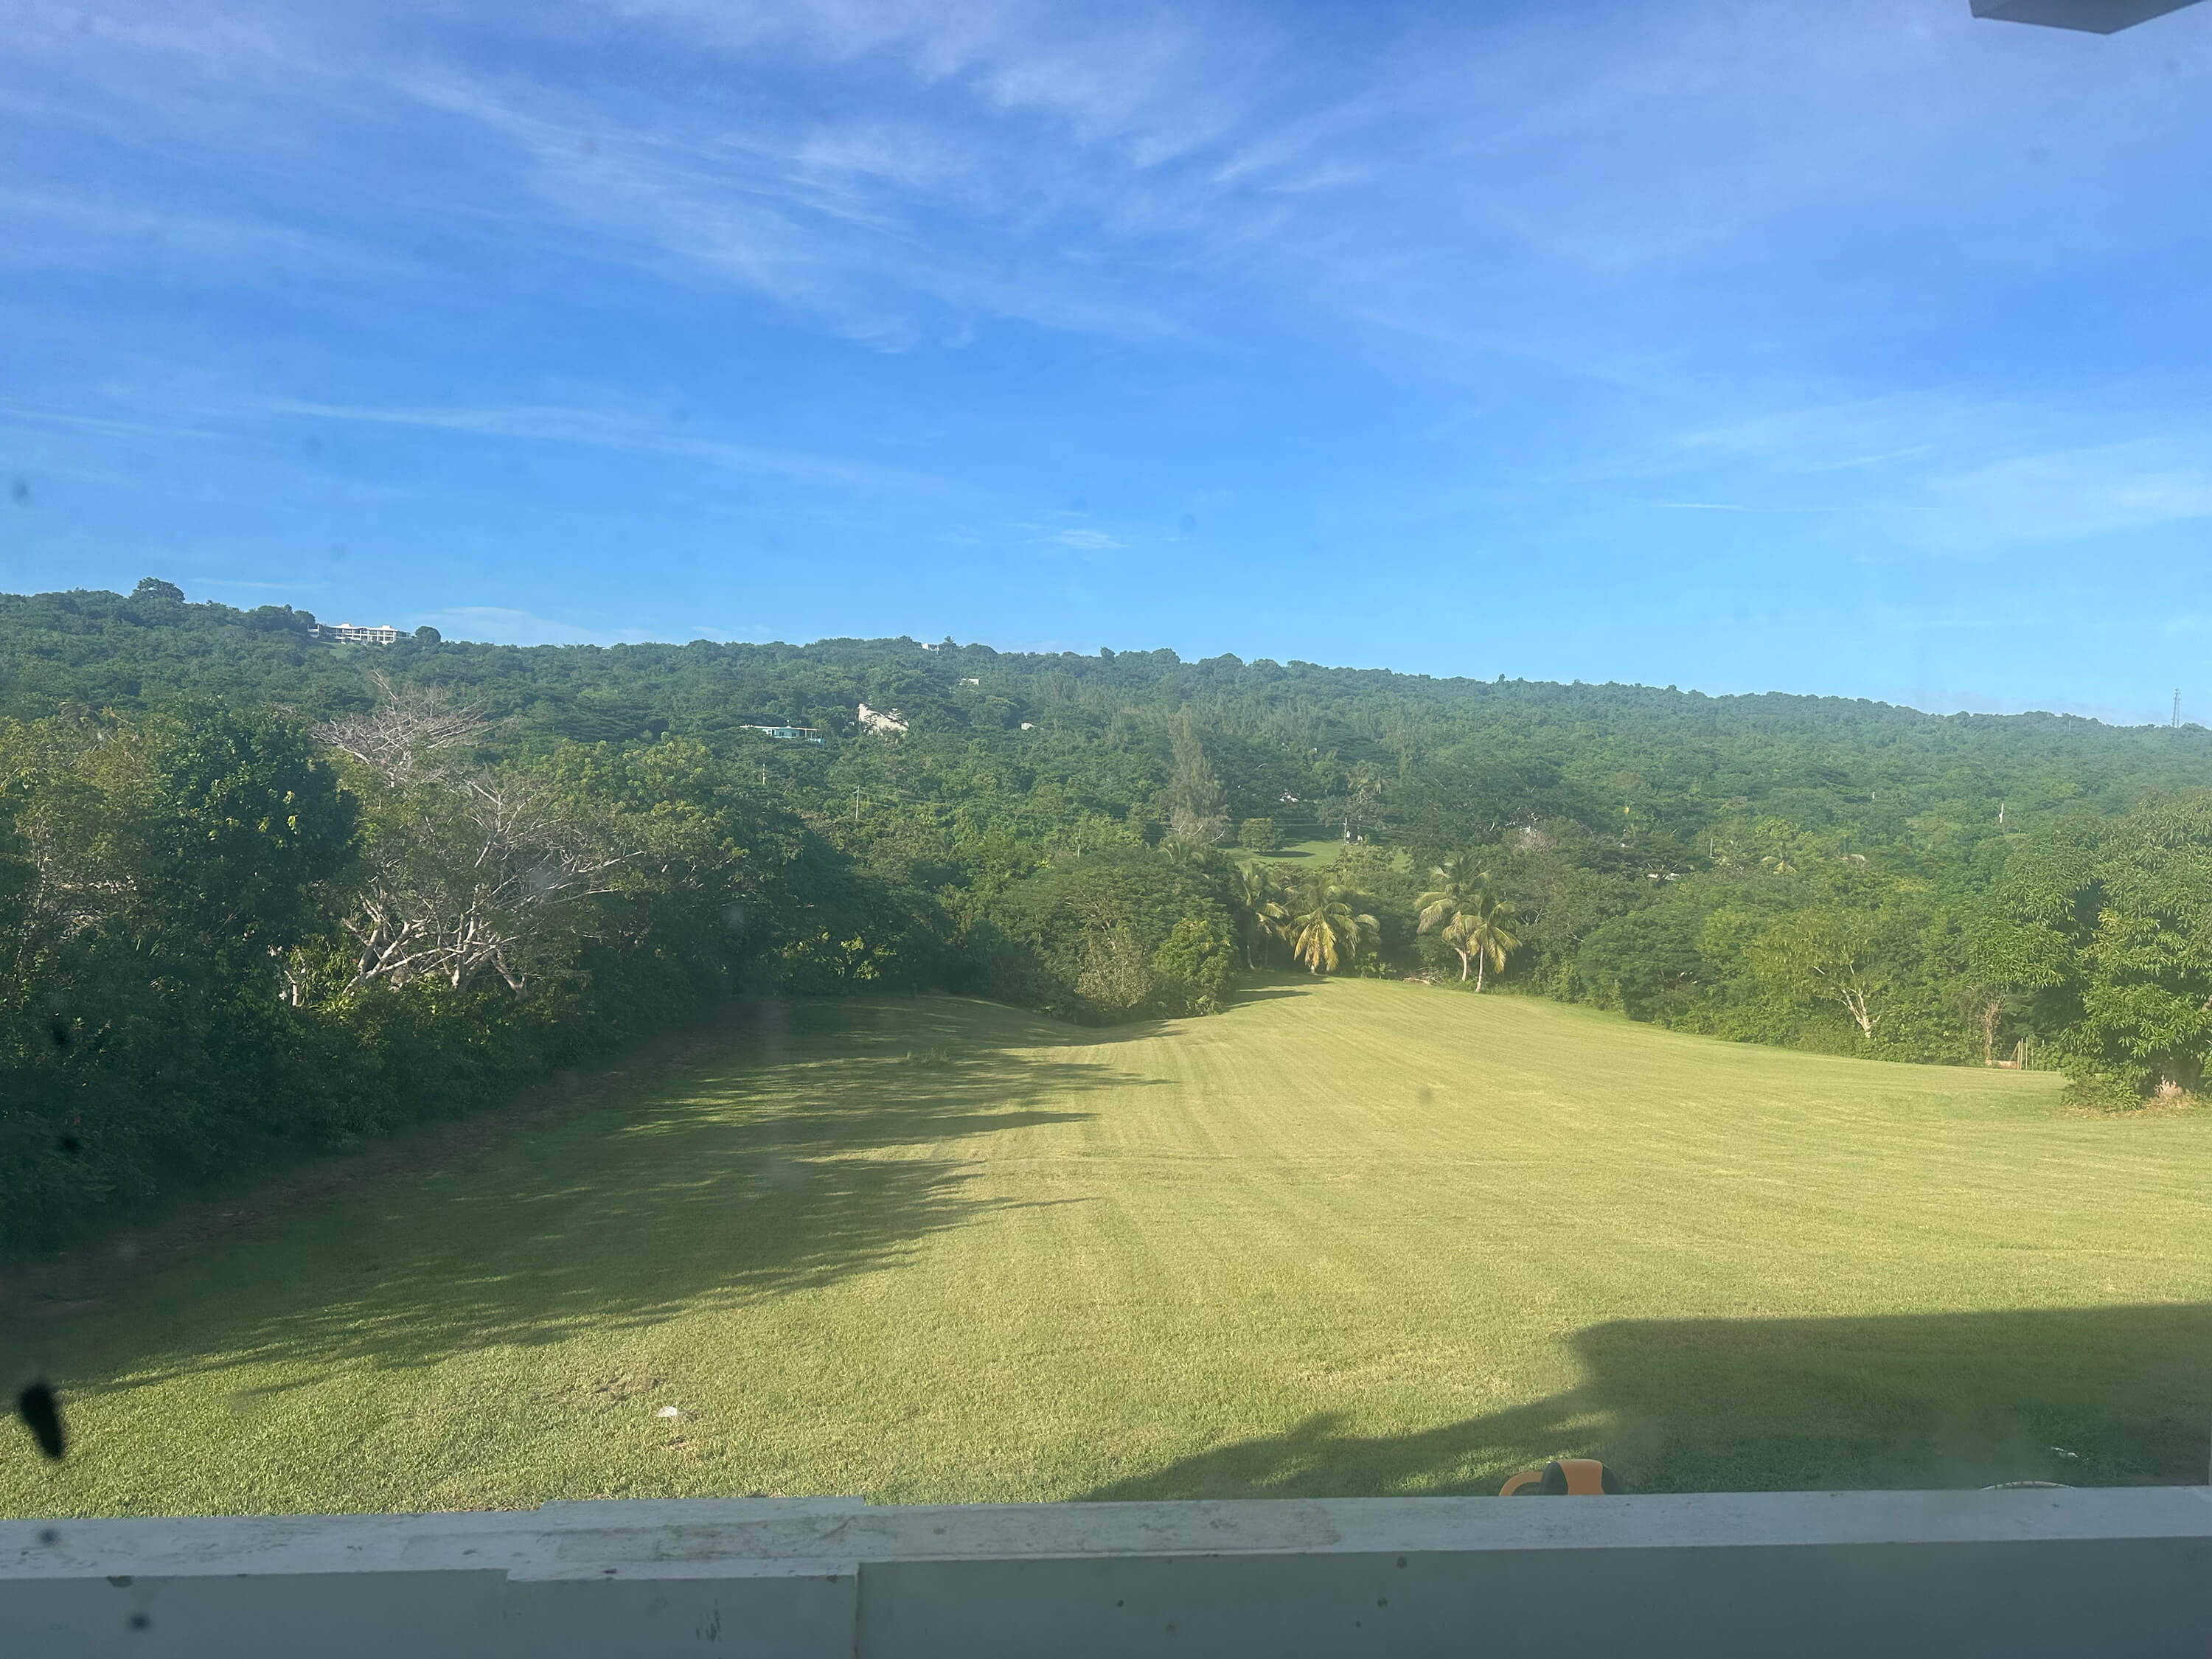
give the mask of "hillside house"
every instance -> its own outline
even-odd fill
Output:
[[[745,725],[739,729],[758,732],[775,740],[806,742],[819,745],[824,744],[825,739],[820,730],[788,726]]]

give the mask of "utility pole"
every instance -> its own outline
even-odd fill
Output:
[[[2180,708],[2181,691],[2177,687],[2172,693],[2172,704],[2170,726],[2177,729],[2180,723]]]
[[[860,820],[860,791],[856,788],[854,794],[854,823],[857,829]]]

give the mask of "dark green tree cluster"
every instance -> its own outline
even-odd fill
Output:
[[[1961,943],[1966,983],[1990,1024],[2044,1035],[2050,1049],[2094,1094],[2123,1100],[2196,1093],[2212,1054],[2212,794],[2151,801],[2117,818],[2073,816],[2036,834],[2008,860],[1987,901],[1966,921]]]
[[[1234,922],[1218,865],[1168,860],[1149,852],[1125,848],[1060,861],[1004,887],[982,909],[966,944],[978,989],[1068,1018],[1092,1022],[1212,1012],[1220,1006],[1233,967]]]

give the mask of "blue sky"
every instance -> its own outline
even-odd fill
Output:
[[[518,641],[946,635],[1010,648],[1154,647],[1462,673],[1845,693],[1948,708],[2061,708],[2136,720],[2212,707],[2212,28],[2211,4],[2108,39],[1970,20],[1966,1],[1290,5],[546,0],[526,5],[0,4],[0,586],[127,586],[155,572],[204,597]]]

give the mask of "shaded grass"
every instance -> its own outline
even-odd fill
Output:
[[[1285,843],[1270,851],[1256,851],[1236,844],[1222,848],[1240,864],[1254,862],[1285,864],[1294,867],[1334,864],[1350,845],[1340,837],[1325,837]],[[1410,852],[1402,848],[1386,848],[1382,849],[1394,866],[1404,872],[1413,867]]]
[[[1545,1455],[1602,1455],[1642,1490],[2203,1479],[2212,1389],[2212,1241],[2204,1190],[2212,1114],[2097,1121],[2063,1111],[2051,1077],[1873,1064],[1716,1043],[1524,998],[1465,998],[1395,984],[1284,978],[1217,1018],[1093,1032],[957,999],[763,1006],[551,1118],[441,1142],[218,1237],[155,1252],[65,1303],[18,1306],[7,1340],[64,1382],[82,1449],[58,1470],[0,1449],[0,1508],[19,1514],[521,1506],[555,1498],[850,1492],[887,1500],[1481,1491]]]

